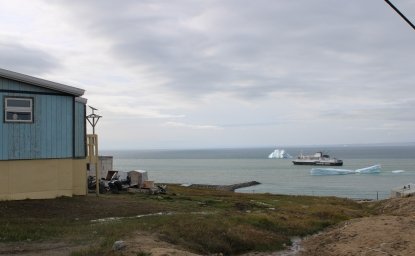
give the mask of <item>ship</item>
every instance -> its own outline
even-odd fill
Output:
[[[300,154],[296,159],[292,161],[294,165],[311,165],[332,166],[341,166],[343,165],[343,161],[335,158],[331,158],[328,154],[323,154],[323,152],[317,152],[313,155],[306,155]]]

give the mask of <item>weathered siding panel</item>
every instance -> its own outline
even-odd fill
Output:
[[[56,158],[57,154],[57,147],[58,143],[56,143],[58,139],[57,136],[58,123],[57,122],[57,113],[59,110],[59,104],[57,104],[57,102],[56,97],[51,96],[47,98],[51,100],[51,108],[46,110],[50,118],[46,121],[51,124],[51,128],[49,131],[51,139],[51,145],[50,152],[51,158]],[[54,121],[51,120],[56,120]]]
[[[48,142],[48,138],[47,134],[43,133],[43,128],[46,129],[48,128],[42,126],[43,122],[43,119],[47,119],[46,114],[41,115],[41,109],[47,109],[47,99],[45,98],[40,98],[40,104],[38,100],[36,106],[38,106],[39,107],[35,108],[36,112],[35,121],[38,125],[39,132],[37,135],[41,144],[40,143],[40,148],[38,152],[37,151],[39,158],[47,158],[48,154],[48,152],[46,152],[46,147],[47,149],[49,144]]]
[[[74,140],[73,137],[73,130],[72,132],[74,119],[73,115],[66,115],[66,127],[71,127],[71,131],[66,133],[67,135],[67,140],[70,140],[71,144],[71,148],[70,149],[71,153],[70,153],[73,158],[73,147],[76,145],[73,145]],[[73,104],[71,101],[71,105],[70,107],[73,112]]]
[[[62,119],[68,117],[66,116],[72,117],[73,113],[72,105],[73,97],[51,96],[45,98],[47,102],[46,107],[48,108],[39,110],[44,118],[41,121],[42,130],[42,138],[46,139],[46,148],[42,148],[42,154],[46,154],[46,158],[63,158],[72,157],[72,151],[73,145],[72,136],[73,132],[72,121],[68,124],[61,121]]]
[[[0,111],[0,137],[2,140],[0,143],[0,144],[4,144],[5,143],[3,139],[4,139],[5,136],[3,135],[4,133],[4,128],[2,122],[3,124],[3,111]],[[3,159],[4,157],[3,152],[4,154],[4,150],[3,146],[0,145],[0,159]],[[0,92],[0,101],[3,98]]]
[[[84,104],[80,102],[75,102],[75,157],[84,157],[86,156],[85,147],[86,142],[85,139],[85,127],[86,123],[85,114],[86,113],[85,104]]]
[[[1,106],[3,106],[5,96],[11,96],[32,97],[34,106],[34,123],[4,123],[4,107],[1,108],[1,119],[0,130],[1,139],[0,160],[35,159],[58,158],[72,158],[73,156],[73,105],[74,98],[71,96],[47,95],[34,94],[0,93],[1,99]]]

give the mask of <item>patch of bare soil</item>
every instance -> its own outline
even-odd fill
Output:
[[[376,208],[380,215],[371,217],[360,218],[345,222],[324,232],[315,235],[308,238],[302,242],[302,248],[299,255],[316,256],[326,256],[359,255],[373,256],[382,255],[415,255],[415,198],[388,199],[376,206]]]
[[[143,252],[151,254],[151,256],[164,256],[168,255],[187,256],[195,256],[199,255],[184,250],[172,244],[159,240],[156,236],[142,232],[137,232],[127,240],[125,240],[126,248],[122,252],[123,255],[130,256],[136,256],[138,252]]]
[[[0,207],[0,218],[7,218],[12,215],[15,218],[27,218],[27,216],[34,218],[57,218],[64,215],[66,219],[83,219],[88,220],[101,218],[105,218],[111,216],[118,216],[122,217],[127,216],[131,216],[139,214],[146,214],[163,211],[164,208],[156,204],[147,203],[144,207],[135,200],[125,195],[119,195],[118,197],[104,196],[97,197],[94,195],[89,194],[88,196],[81,196],[70,198],[63,197],[61,198],[50,200],[33,200],[9,201],[1,202]]]
[[[80,250],[85,248],[88,246],[75,245],[71,245],[67,243],[63,242],[51,242],[29,243],[24,243],[21,242],[17,243],[0,243],[0,255],[7,255],[30,256],[66,256],[71,254],[71,252]]]
[[[184,250],[177,246],[160,240],[154,235],[143,232],[136,232],[131,237],[124,241],[125,247],[121,250],[109,255],[137,256],[141,252],[153,256],[165,256],[169,255],[184,256],[197,256],[199,255]],[[37,256],[68,256],[73,252],[88,249],[89,245],[71,245],[64,242],[59,242],[55,243],[51,242],[27,243],[22,243],[4,243],[0,244],[0,255]]]

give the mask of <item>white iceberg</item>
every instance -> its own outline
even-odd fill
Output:
[[[356,172],[353,170],[342,169],[334,168],[312,168],[309,174],[318,176],[323,175],[342,175],[353,174]]]
[[[381,169],[381,165],[374,165],[372,166],[359,169],[356,169],[355,172],[358,173],[364,174],[375,173],[379,173]]]
[[[370,174],[379,173],[381,170],[381,165],[374,165],[372,166],[371,166],[354,170],[343,169],[333,168],[314,168],[310,170],[310,174],[313,175],[319,176],[326,175],[336,175],[357,174]]]
[[[268,158],[272,159],[273,158],[277,159],[292,158],[292,156],[287,153],[284,149],[276,149],[271,153],[269,154]]]
[[[402,173],[406,171],[404,170],[394,170],[390,172],[394,173]]]

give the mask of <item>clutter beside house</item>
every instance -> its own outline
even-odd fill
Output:
[[[106,177],[108,171],[113,170],[113,156],[98,156],[98,167],[99,175],[101,178]],[[93,176],[94,178],[96,174],[95,165],[89,165],[88,168],[88,176]]]
[[[148,180],[148,175],[147,171],[143,170],[122,171],[112,170],[108,170],[106,174],[101,178],[99,186],[99,192],[102,193],[111,192],[117,194],[123,191],[131,193],[142,193],[153,194],[166,193],[166,185],[155,185],[154,181]],[[88,187],[91,192],[95,191],[96,185],[95,180],[95,176],[89,176],[88,183]]]

